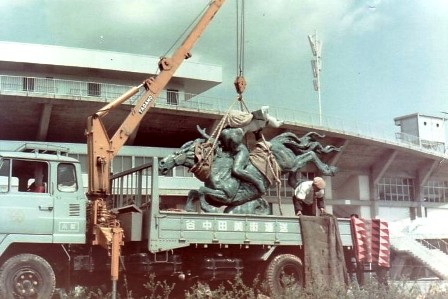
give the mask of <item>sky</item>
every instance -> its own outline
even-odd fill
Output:
[[[253,110],[262,105],[292,109],[318,115],[319,109],[317,94],[313,89],[311,63],[312,56],[307,36],[316,32],[322,44],[321,102],[323,116],[398,130],[393,121],[395,117],[418,113],[444,117],[448,111],[448,0],[244,0],[245,36],[244,75],[248,84],[244,96],[246,103]],[[12,1],[0,0],[0,40],[94,49],[158,56],[165,54],[207,4],[208,0],[18,0]],[[237,73],[236,18],[236,0],[226,0],[224,4],[193,49],[191,61],[223,66],[223,83],[205,94],[210,96],[231,99],[236,95],[233,82]],[[156,66],[147,66],[151,71]]]

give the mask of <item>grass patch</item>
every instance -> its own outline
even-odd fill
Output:
[[[416,283],[404,281],[381,283],[373,279],[363,286],[353,283],[348,286],[337,286],[325,287],[316,283],[306,288],[298,288],[294,280],[286,278],[282,282],[284,286],[284,293],[279,295],[272,295],[266,283],[256,278],[249,287],[238,277],[232,281],[224,281],[215,285],[203,282],[198,282],[188,287],[165,281],[158,281],[154,275],[150,275],[145,283],[137,290],[131,290],[122,288],[118,298],[123,299],[177,299],[181,298],[190,299],[441,299],[448,298],[448,285],[443,283],[435,282],[423,289]],[[96,299],[111,298],[111,292],[105,292],[103,288],[90,289],[77,286],[73,291],[61,298],[68,299]]]

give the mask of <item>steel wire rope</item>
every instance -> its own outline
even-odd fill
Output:
[[[204,7],[197,15],[193,20],[178,37],[172,44],[168,49],[161,57],[167,57],[165,56],[169,54],[168,53],[172,51],[172,50],[186,34],[194,24],[196,24],[198,20],[204,13],[206,9],[210,6],[213,1],[208,1],[210,2],[206,5]],[[157,68],[154,74],[158,74],[159,70],[160,71],[158,67]]]
[[[237,77],[244,77],[245,61],[245,11],[244,0],[236,0],[236,51],[237,63],[236,67],[237,71]],[[280,214],[283,215],[280,192],[281,187],[280,184],[281,182],[279,177],[280,175],[278,168],[278,163],[276,168],[275,165],[275,160],[266,140],[262,132],[260,132],[261,141],[265,146],[266,149],[268,149],[268,154],[266,162],[269,169],[274,177],[277,189]],[[240,103],[240,110],[250,112],[243,98],[242,94],[239,94],[238,100]],[[246,139],[246,145],[248,142],[246,137]]]
[[[161,57],[166,57],[166,56],[179,42],[186,34],[190,29],[198,20],[207,8],[212,2],[213,1],[208,1],[210,2],[206,5],[204,7],[197,15],[193,20],[178,37],[171,45],[168,49]],[[106,129],[106,131],[110,133],[111,130],[122,122],[120,120],[116,120],[110,123],[109,123]],[[156,71],[153,73],[156,75],[158,74],[160,70],[158,66],[157,65]],[[133,101],[133,102],[137,101],[138,97]],[[131,104],[133,104],[132,102],[131,100]]]
[[[237,60],[236,62],[237,76],[244,76],[244,72],[245,40],[245,13],[244,0],[237,0],[236,3],[236,54]],[[241,13],[240,10],[240,5],[241,7]],[[241,1],[241,6],[240,4]]]

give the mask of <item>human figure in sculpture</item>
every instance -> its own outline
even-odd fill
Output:
[[[284,121],[279,120],[269,114],[269,106],[263,106],[258,110],[256,110],[250,113],[241,111],[234,110],[230,111],[226,119],[225,127],[230,128],[241,128],[243,131],[243,136],[248,132],[256,132],[261,130],[266,127],[277,128],[283,125]]]
[[[245,169],[246,166],[249,162],[250,153],[246,145],[244,144],[243,139],[247,132],[253,132],[257,141],[260,139],[260,132],[265,127],[279,128],[284,122],[272,117],[268,112],[269,106],[262,106],[260,110],[257,110],[251,113],[238,111],[231,111],[226,119],[225,127],[222,131],[219,137],[223,150],[229,152],[234,157],[234,161],[232,169],[232,175],[253,184],[263,195],[266,191],[264,184]]]

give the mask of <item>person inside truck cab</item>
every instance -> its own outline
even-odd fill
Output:
[[[36,179],[35,181],[31,183],[27,190],[28,192],[43,193],[45,192],[45,186],[41,183],[42,184],[36,183]]]
[[[34,180],[29,186],[27,189],[27,192],[44,193],[46,192],[45,183],[47,180],[45,173],[47,172],[47,169],[46,164],[39,162],[33,162],[29,164],[32,166],[30,167],[34,168]]]
[[[325,181],[320,177],[316,177],[312,180],[304,181],[299,184],[295,189],[293,197],[293,203],[295,211],[296,216],[306,215],[311,216],[315,216],[313,209],[314,202],[317,202],[317,207],[320,211],[321,215],[325,213],[324,204],[324,197]]]

